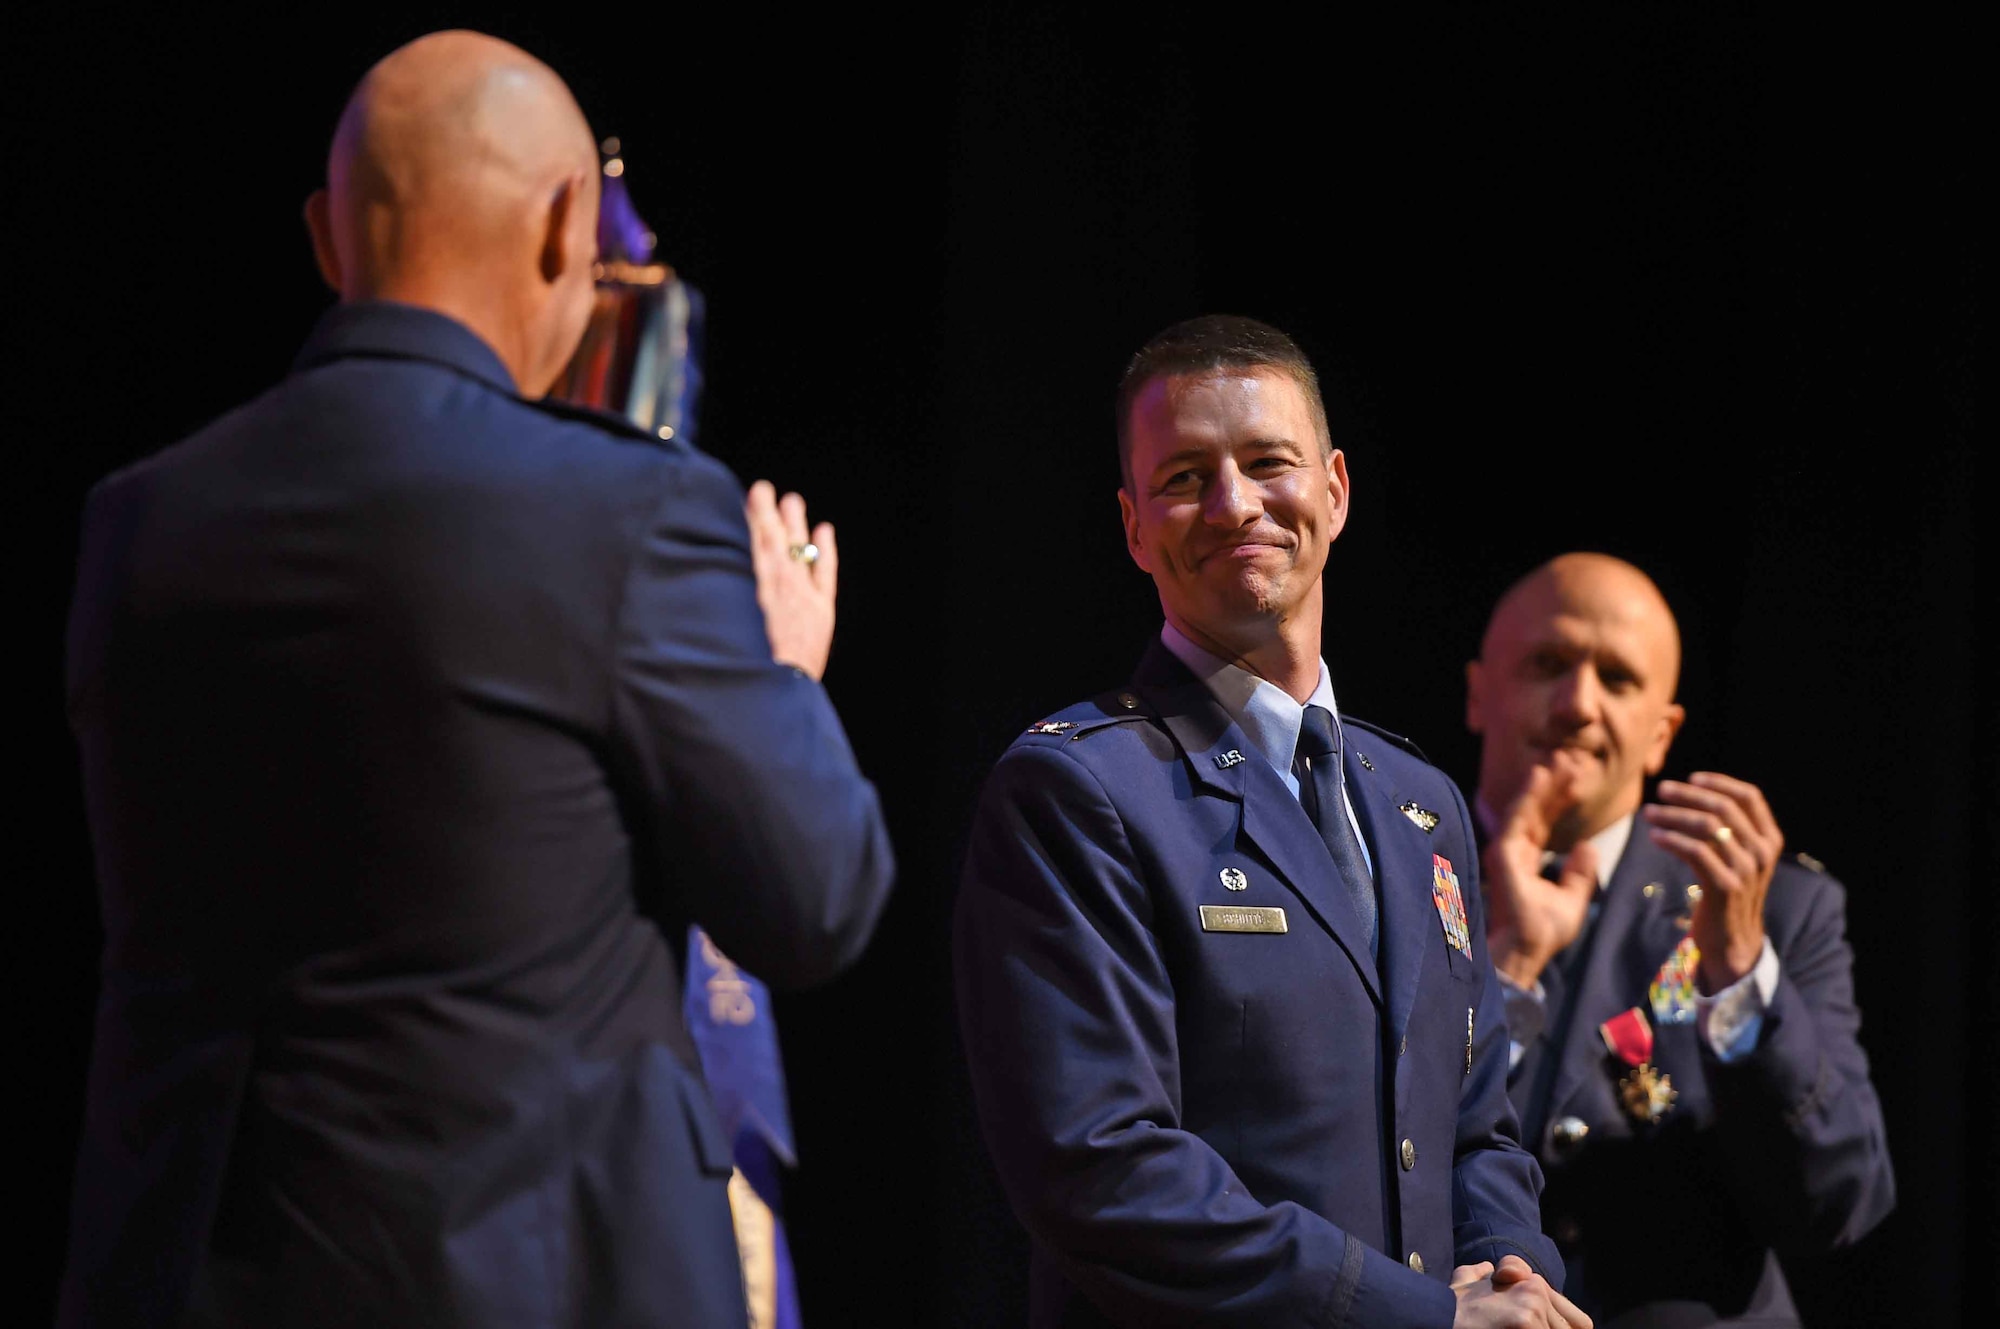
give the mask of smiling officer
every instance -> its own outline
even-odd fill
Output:
[[[1130,555],[1154,579],[1166,622],[1129,685],[1034,725],[998,761],[976,815],[954,927],[959,1010],[982,1127],[1008,1197],[1032,1236],[1033,1325],[1588,1325],[1558,1291],[1562,1268],[1538,1226],[1539,1169],[1516,1142],[1499,987],[1489,971],[1468,813],[1452,782],[1392,737],[1339,713],[1321,650],[1323,565],[1349,511],[1347,461],[1332,445],[1314,371],[1288,336],[1254,320],[1212,315],[1169,328],[1137,353],[1120,386],[1121,507]]]

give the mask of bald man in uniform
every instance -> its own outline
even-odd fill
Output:
[[[1603,1325],[1626,1329],[1719,1325],[1795,1326],[1799,1319],[1776,1254],[1829,1251],[1859,1239],[1894,1206],[1894,1188],[1880,1108],[1860,1045],[1842,886],[1804,855],[1787,855],[1780,827],[1756,785],[1710,771],[1659,782],[1648,804],[1643,785],[1662,770],[1685,713],[1674,697],[1681,656],[1678,629],[1663,596],[1639,568],[1602,554],[1567,553],[1527,575],[1500,599],[1468,674],[1467,724],[1483,738],[1476,814],[1483,827],[1489,951],[1505,987],[1513,1045],[1509,1090],[1547,1179],[1542,1212],[1569,1271],[1568,1293]]]
[[[321,271],[339,295],[282,383],[179,444],[102,482],[90,494],[68,645],[70,709],[81,752],[107,941],[60,1319],[66,1325],[744,1325],[746,1313],[725,1193],[732,1165],[680,1013],[679,940],[696,921],[734,958],[777,986],[823,981],[860,953],[884,902],[893,866],[876,798],[819,683],[832,633],[837,551],[830,526],[809,531],[802,500],[738,482],[693,448],[540,399],[575,348],[592,300],[598,177],[593,136],[562,80],[523,51],[473,32],[420,38],[371,69],[345,110],[307,220]]]

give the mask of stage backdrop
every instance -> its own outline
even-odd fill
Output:
[[[808,1325],[1019,1325],[1026,1249],[976,1140],[953,1026],[946,939],[963,829],[982,774],[1018,729],[1123,677],[1159,620],[1118,533],[1110,396],[1126,355],[1161,325],[1203,310],[1256,314],[1294,332],[1321,366],[1354,481],[1354,520],[1333,551],[1326,649],[1345,708],[1411,735],[1455,776],[1471,778],[1460,678],[1494,594],[1526,567],[1566,547],[1609,549],[1653,571],[1683,619],[1689,720],[1670,770],[1713,765],[1761,783],[1790,837],[1847,881],[1860,998],[1902,1193],[1898,1213],[1847,1257],[1794,1272],[1815,1324],[1956,1323],[1984,1293],[1990,1199],[1995,820],[1994,654],[1973,633],[1993,594],[1977,573],[1973,282],[1986,268],[1971,209],[1971,34],[1959,24],[1783,16],[1752,6],[1476,5],[1310,27],[1201,6],[879,20],[840,9],[797,14],[421,4],[314,14],[36,11],[8,44],[14,273],[14,564],[28,574],[14,639],[24,656],[19,1048],[32,1321],[58,1270],[95,979],[96,907],[58,668],[81,496],[92,479],[169,442],[272,381],[324,305],[299,216],[345,93],[375,56],[428,28],[469,22],[527,45],[568,77],[599,134],[617,134],[662,255],[710,299],[702,443],[741,475],[797,488],[841,531],[842,621],[827,684],[885,801],[904,872],[875,944],[856,970],[814,995],[778,999],[801,1165],[786,1193]]]

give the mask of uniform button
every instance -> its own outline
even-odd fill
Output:
[[[1416,1151],[1413,1143],[1410,1139],[1406,1138],[1402,1141],[1400,1154],[1402,1166],[1405,1171],[1413,1169],[1416,1162]]]
[[[1136,708],[1138,704],[1138,700],[1134,694],[1128,692],[1120,695],[1119,701],[1122,707],[1128,710]]]
[[[1573,1154],[1583,1143],[1589,1132],[1589,1126],[1576,1116],[1564,1116],[1553,1123],[1551,1130],[1552,1142],[1559,1153],[1565,1155]]]
[[[1412,1251],[1407,1258],[1406,1263],[1411,1270],[1420,1274],[1425,1272],[1424,1261],[1419,1253]]]

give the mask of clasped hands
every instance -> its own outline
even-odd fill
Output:
[[[1663,780],[1639,814],[1653,842],[1684,862],[1701,888],[1689,931],[1701,955],[1696,977],[1700,990],[1712,995],[1742,978],[1755,966],[1765,943],[1762,909],[1785,840],[1760,790],[1748,782],[1706,771],[1692,773],[1686,782]],[[1489,944],[1495,968],[1518,988],[1532,989],[1549,961],[1578,936],[1596,890],[1600,866],[1594,846],[1581,840],[1570,850],[1553,882],[1542,875],[1541,864],[1557,822],[1576,804],[1576,770],[1560,752],[1551,765],[1534,767],[1481,858],[1492,911]]]
[[[1591,1329],[1591,1319],[1541,1277],[1521,1256],[1503,1255],[1497,1266],[1491,1262],[1455,1267],[1449,1284],[1457,1299],[1453,1329]]]

